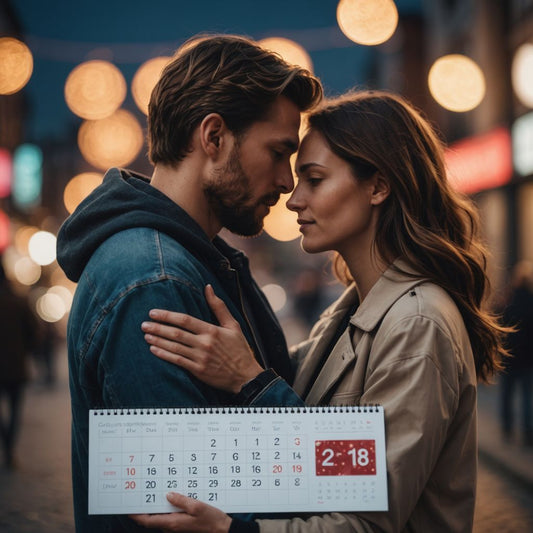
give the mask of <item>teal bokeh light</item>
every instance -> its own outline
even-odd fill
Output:
[[[42,152],[38,146],[31,144],[23,144],[15,150],[13,161],[13,180],[12,197],[13,201],[18,207],[27,209],[38,205],[40,202],[42,186]]]

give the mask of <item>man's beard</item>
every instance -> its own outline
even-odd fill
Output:
[[[253,206],[249,203],[253,196],[250,186],[250,180],[242,168],[239,157],[238,146],[234,146],[227,163],[223,168],[215,170],[211,182],[205,185],[203,190],[210,207],[223,227],[236,234],[244,236],[251,236],[259,234],[263,228],[264,217],[257,214],[258,207],[267,201],[279,198],[279,195],[270,195],[259,200]]]

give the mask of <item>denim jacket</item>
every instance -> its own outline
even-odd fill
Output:
[[[167,197],[152,187],[143,177],[113,168],[107,174],[103,184],[90,195],[64,224],[58,237],[58,261],[69,277],[78,283],[69,319],[67,340],[68,344],[72,414],[72,466],[76,530],[80,532],[111,531],[145,531],[125,516],[88,516],[88,410],[94,408],[214,406],[232,404],[234,399],[231,395],[206,386],[187,372],[152,355],[144,339],[141,325],[153,307],[185,312],[207,321],[215,321],[204,297],[204,286],[211,284],[218,296],[224,300],[240,325],[261,362],[289,382],[292,378],[286,345],[281,329],[266,299],[252,278],[246,257],[218,237],[211,242],[195,221]]]

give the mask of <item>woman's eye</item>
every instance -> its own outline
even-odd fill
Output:
[[[312,178],[308,178],[307,182],[311,187],[315,187],[319,185],[322,180],[320,179],[322,178],[316,178],[310,177]]]

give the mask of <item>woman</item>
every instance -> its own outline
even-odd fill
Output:
[[[446,178],[442,145],[428,123],[404,100],[387,92],[357,92],[326,103],[309,117],[309,131],[303,139],[296,165],[299,182],[286,206],[298,213],[303,249],[311,254],[332,249],[336,254],[334,265],[338,277],[348,286],[344,293],[321,317],[307,341],[294,350],[299,364],[293,388],[308,405],[381,404],[385,409],[389,511],[370,513],[335,513],[303,519],[257,520],[247,525],[250,531],[272,532],[357,531],[472,531],[476,483],[476,381],[485,381],[500,368],[501,356],[506,353],[500,342],[505,331],[483,307],[487,289],[484,251],[479,240],[477,217],[471,205],[452,190]],[[171,326],[153,322],[142,325],[154,354],[181,366],[213,386],[236,392],[250,379],[263,373],[222,303],[208,287],[206,295],[220,323],[220,328],[179,314],[159,310],[150,316]],[[174,495],[170,500],[190,514],[139,518],[140,523],[176,531],[220,527],[222,531],[238,531],[242,524],[209,506]],[[290,386],[278,377],[253,396],[252,405],[268,405],[270,391]]]

